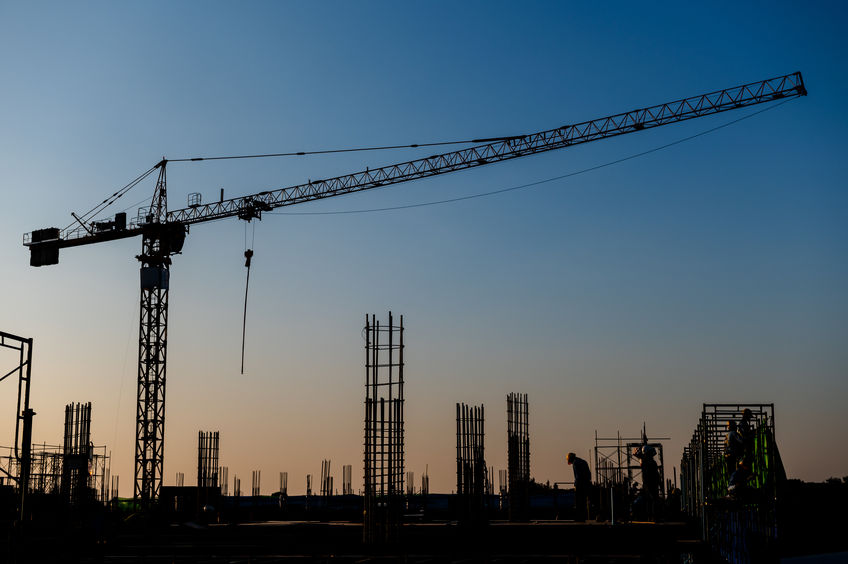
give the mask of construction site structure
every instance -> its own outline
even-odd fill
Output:
[[[429,495],[429,475],[428,466],[425,466],[425,470],[421,478],[421,488],[420,493],[423,497]]]
[[[30,487],[32,428],[32,422],[35,412],[30,407],[30,397],[33,339],[21,337],[0,330],[0,347],[11,349],[18,352],[18,362],[12,369],[4,372],[0,368],[0,383],[13,375],[17,375],[17,400],[15,414],[15,434],[10,456],[15,458],[7,460],[10,468],[13,461],[16,471],[11,473],[11,468],[6,470],[0,469],[17,486],[18,510],[18,518],[23,521],[26,516],[26,498]]]
[[[457,490],[457,515],[460,522],[470,525],[477,525],[487,521],[486,503],[489,479],[485,458],[485,425],[484,406],[469,406],[463,403],[456,403]]]
[[[498,469],[498,482],[499,504],[499,508],[503,509],[507,507],[508,499],[508,473],[506,469]]]
[[[320,495],[324,497],[333,495],[333,478],[331,474],[331,460],[322,460],[322,464],[320,488]]]
[[[182,252],[188,228],[192,225],[229,218],[251,221],[274,209],[464,170],[640,131],[767,102],[807,95],[800,72],[750,83],[530,134],[472,140],[468,148],[330,178],[311,180],[305,183],[226,200],[203,204],[198,194],[192,194],[186,209],[168,210],[166,171],[169,162],[201,161],[205,158],[163,159],[83,215],[71,214],[75,221],[63,229],[51,227],[24,234],[23,243],[30,251],[30,266],[58,265],[60,249],[141,236],[141,253],[136,257],[140,264],[140,296],[134,496],[144,505],[157,498],[162,485],[164,450],[168,315],[171,257]],[[132,188],[158,171],[157,178],[149,206],[139,209],[134,219],[123,212],[105,217],[105,211]]]
[[[529,518],[530,459],[529,417],[528,394],[510,393],[507,398],[508,491],[509,501],[509,518],[513,521],[523,521]]]
[[[364,506],[363,541],[369,545],[393,543],[397,541],[404,504],[404,339],[404,327],[402,314],[396,324],[393,314],[389,312],[387,325],[380,323],[373,314],[366,317],[364,331],[366,380],[364,436]]]
[[[631,518],[658,519],[661,515],[661,511],[668,492],[665,477],[664,453],[662,441],[669,441],[669,437],[648,437],[644,428],[641,438],[623,436],[618,431],[615,437],[602,437],[595,431],[594,455],[595,483],[601,490],[596,501],[599,512],[606,517],[619,522],[626,521]],[[653,450],[657,484],[661,486],[649,495],[645,493],[646,480],[643,476],[642,460],[635,454],[645,446]],[[659,499],[652,499],[656,493]]]
[[[118,499],[119,495],[119,475],[110,475],[106,482],[109,483],[108,501],[113,501]]]
[[[288,496],[287,487],[288,472],[280,472],[279,475],[280,482],[279,483],[279,492],[281,496]]]
[[[66,500],[73,505],[80,504],[89,493],[89,465],[92,453],[91,432],[91,402],[84,404],[68,404],[65,409],[64,436],[62,468],[61,493]]]
[[[85,469],[86,475],[79,473],[79,460],[71,459],[74,470],[69,466],[65,471],[64,464],[65,458],[63,445],[53,445],[45,443],[31,444],[31,463],[27,491],[29,495],[41,495],[63,497],[66,502],[107,502],[118,494],[112,495],[110,488],[110,478],[117,489],[117,476],[109,476],[110,458],[105,445],[97,445],[89,446],[88,453],[89,457]],[[20,477],[22,469],[12,447],[0,447],[0,475]],[[18,484],[18,479],[10,480],[14,484]]]
[[[352,465],[343,465],[343,471],[342,494],[345,495],[352,495],[354,494],[352,486]]]
[[[197,488],[217,488],[219,485],[219,460],[220,438],[219,431],[210,432],[198,431],[198,445]]]
[[[105,445],[95,446],[91,439],[91,403],[71,403],[64,407],[63,445],[35,444],[29,443],[26,452],[26,462],[21,453],[23,448],[6,447],[0,457],[0,473],[11,478],[18,488],[29,495],[35,494],[60,497],[67,506],[80,506],[92,503],[105,503],[111,498],[109,473],[110,459]]]
[[[257,497],[260,495],[261,477],[261,470],[252,470],[251,493],[251,497]]]
[[[623,485],[629,488],[636,484],[643,483],[641,463],[638,459],[633,452],[644,444],[642,438],[624,437],[618,431],[616,437],[600,437],[596,429],[594,450],[595,484],[606,487]],[[670,437],[649,437],[647,444],[657,452],[657,463],[661,484],[665,484],[664,454],[662,441],[669,441]],[[661,488],[660,494],[664,499],[666,492]]]
[[[684,512],[700,521],[702,538],[730,564],[748,564],[776,559],[778,535],[778,501],[780,485],[786,478],[775,437],[774,403],[725,403],[721,404],[703,404],[701,415],[689,445],[685,447],[680,466],[680,479]],[[749,443],[745,445],[744,461],[732,456],[727,443],[731,425],[740,425],[746,410],[750,412]],[[735,489],[732,484],[736,468],[741,472],[742,480]]]

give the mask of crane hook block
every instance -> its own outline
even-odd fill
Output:
[[[250,268],[251,264],[251,259],[253,255],[253,250],[249,249],[244,252],[244,255],[246,259],[245,263],[245,267]]]

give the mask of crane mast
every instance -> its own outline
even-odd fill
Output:
[[[226,200],[167,211],[166,158],[139,178],[158,170],[158,177],[150,207],[128,222],[125,214],[116,214],[113,221],[86,222],[74,215],[78,225],[64,229],[46,228],[23,235],[23,244],[30,249],[32,266],[58,264],[59,249],[120,239],[142,235],[142,251],[139,256],[141,289],[134,497],[144,505],[159,497],[163,477],[168,298],[171,256],[182,251],[188,225],[232,217],[248,220],[259,218],[264,211],[477,167],[661,126],[781,99],[807,95],[800,71],[790,74],[600,118],[524,135],[477,140],[478,145],[410,161]]]
[[[171,255],[177,242],[181,248],[182,242],[177,233],[185,234],[184,229],[173,230],[167,223],[166,167],[164,161],[159,165],[159,175],[153,197],[142,232],[142,253],[136,257],[141,262],[140,271],[139,358],[138,365],[134,497],[144,505],[157,498],[160,491],[163,474],[168,302]]]

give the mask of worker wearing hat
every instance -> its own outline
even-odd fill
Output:
[[[591,482],[591,472],[588,463],[584,460],[576,456],[574,452],[569,452],[566,457],[567,463],[573,467],[574,474],[576,522],[584,522],[588,515],[588,493]]]

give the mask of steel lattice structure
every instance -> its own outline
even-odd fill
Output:
[[[403,315],[396,326],[391,312],[389,312],[388,325],[380,324],[374,315],[367,317],[364,330],[366,359],[365,436],[364,463],[364,506],[363,539],[366,544],[378,544],[391,543],[397,540],[403,507],[405,454],[404,447],[404,334]]]
[[[145,226],[142,230],[142,254],[136,257],[141,262],[140,273],[141,288],[139,338],[139,356],[137,390],[137,406],[134,497],[144,505],[158,498],[163,479],[168,306],[170,255],[181,249],[185,234],[183,229],[172,229],[165,222],[167,210],[166,171],[164,164],[160,169],[152,205],[146,218]]]
[[[703,404],[700,419],[688,446],[684,448],[680,469],[683,509],[691,517],[700,521],[702,539],[709,542],[715,551],[732,564],[748,564],[775,558],[780,528],[778,524],[778,486],[786,477],[775,437],[774,403],[723,403],[719,404]],[[740,421],[745,410],[752,414],[749,424],[750,442],[745,448],[750,459],[743,491],[731,496],[729,487],[732,480],[726,441],[729,430],[728,423]],[[751,550],[756,545],[757,553]]]
[[[197,488],[216,488],[220,486],[219,479],[219,463],[220,433],[217,431],[198,431],[198,455]]]
[[[509,510],[510,520],[524,520],[528,518],[529,510],[530,460],[529,419],[528,399],[527,394],[511,393],[507,397],[508,466]]]
[[[14,474],[0,467],[1,471],[18,484],[18,512],[21,519],[25,518],[25,506],[27,494],[30,486],[32,427],[32,420],[35,413],[30,407],[29,401],[30,397],[33,339],[20,337],[12,334],[0,331],[0,347],[18,351],[18,364],[0,377],[1,382],[14,374],[18,375],[15,433],[13,450],[15,462],[19,467],[19,471]]]
[[[457,514],[459,520],[468,524],[475,524],[485,521],[485,499],[489,489],[489,478],[485,461],[485,425],[484,406],[469,406],[463,403],[456,403],[456,419],[457,431],[456,438],[457,460],[457,491],[458,503]]]
[[[142,235],[141,274],[138,391],[135,475],[135,497],[145,503],[156,498],[161,488],[164,450],[165,396],[169,274],[172,255],[181,252],[188,225],[232,217],[244,220],[260,219],[264,211],[477,167],[617,136],[776,100],[802,96],[807,94],[800,72],[790,74],[613,115],[525,135],[476,140],[477,145],[463,149],[340,176],[328,178],[203,205],[193,201],[187,208],[167,211],[165,170],[169,160],[163,159],[82,217],[74,216],[78,224],[62,229],[51,227],[24,234],[22,243],[30,249],[32,266],[58,264],[60,249]],[[97,215],[124,193],[158,170],[159,176],[150,206],[128,221],[125,213],[116,214],[113,220],[95,221]]]

